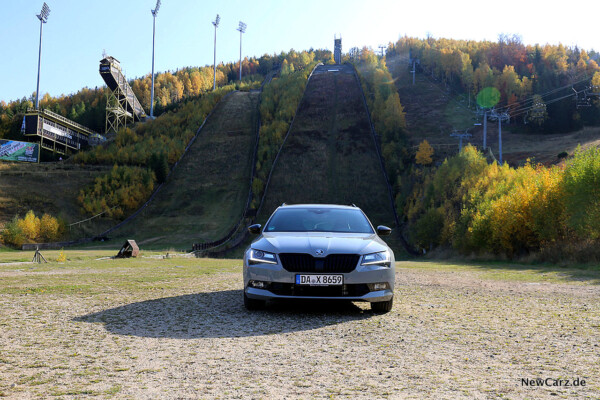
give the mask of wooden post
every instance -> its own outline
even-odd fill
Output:
[[[32,262],[41,263],[43,259],[44,263],[46,263],[48,262],[47,261],[44,257],[39,251],[39,247],[35,249],[37,250],[36,251],[32,260]]]

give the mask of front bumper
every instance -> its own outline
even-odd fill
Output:
[[[340,274],[344,276],[343,285],[331,286],[312,286],[295,284],[295,276],[300,273],[286,271],[278,264],[257,264],[249,266],[244,264],[244,290],[248,298],[263,300],[276,299],[313,299],[376,302],[388,301],[392,299],[395,280],[395,269],[381,266],[358,266],[354,271]],[[264,287],[254,287],[248,284],[252,281],[258,281],[264,283]],[[376,283],[387,283],[387,287],[383,290],[372,286]]]
[[[268,290],[246,287],[245,292],[248,297],[254,299],[266,300],[277,299],[288,299],[331,300],[363,301],[366,302],[376,302],[389,301],[393,296],[393,290],[383,290],[370,292],[360,296],[321,296],[299,295],[286,295],[276,294]]]

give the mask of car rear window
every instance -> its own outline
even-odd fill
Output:
[[[323,232],[368,233],[374,233],[370,224],[363,212],[358,209],[315,208],[314,208],[281,208],[275,212],[265,228],[265,232]]]

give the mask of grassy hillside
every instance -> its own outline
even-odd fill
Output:
[[[468,128],[473,137],[465,141],[477,146],[483,146],[483,127],[473,125],[482,122],[482,117],[478,117],[470,110],[468,97],[460,97],[454,92],[447,91],[444,84],[418,72],[413,86],[407,55],[401,55],[387,60],[388,66],[394,77],[406,115],[408,138],[411,145],[416,146],[425,139],[433,146],[438,156],[445,157],[458,153],[458,139],[450,136],[454,128],[463,131]],[[557,163],[557,154],[565,151],[571,155],[579,144],[585,147],[600,144],[600,127],[588,127],[575,132],[556,134],[525,133],[511,125],[503,124],[502,128],[503,146],[503,159],[514,165],[522,164],[529,158],[545,164]],[[487,142],[496,158],[498,157],[498,122],[488,121]],[[471,98],[471,105],[475,102]]]
[[[191,248],[192,243],[219,239],[229,231],[241,217],[249,190],[249,182],[256,132],[258,93],[236,92],[224,99],[214,110],[197,139],[154,200],[145,211],[123,227],[113,232],[109,236],[115,239],[128,238],[137,240],[139,244],[145,248],[164,248],[173,247],[178,249]]]
[[[319,66],[308,84],[287,140],[274,167],[270,183],[258,219],[262,224],[280,203],[316,203],[355,204],[365,211],[374,224],[395,225],[387,189],[374,145],[360,90],[350,67]],[[328,72],[328,69],[342,69],[338,72]]]
[[[81,166],[73,164],[51,163],[43,164],[7,163],[1,162],[0,167],[0,228],[18,214],[22,217],[28,210],[32,210],[38,215],[45,213],[62,217],[68,224],[88,218],[81,213],[77,198],[80,188],[93,183],[94,179],[111,169],[107,166]],[[71,237],[79,237],[92,235],[115,224],[115,221],[108,219],[96,219],[92,221],[81,224],[71,230],[67,229],[67,234]]]

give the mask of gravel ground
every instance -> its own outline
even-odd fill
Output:
[[[92,294],[73,289],[70,293],[7,292],[0,295],[0,395],[19,399],[56,397],[145,398],[302,399],[325,398],[366,399],[388,398],[445,399],[600,398],[600,286],[591,282],[555,283],[497,280],[470,270],[430,270],[401,264],[397,269],[396,301],[391,313],[375,316],[366,304],[337,304],[293,303],[271,304],[265,311],[247,312],[242,305],[240,268],[203,275],[172,285],[145,283],[149,290],[128,291],[111,286]],[[13,279],[41,279],[46,275],[77,278],[78,271],[66,269],[36,273],[12,270],[0,271],[0,285]],[[585,379],[585,387],[526,387],[523,378]],[[89,276],[98,275],[97,285],[103,289],[102,271],[86,271]]]

